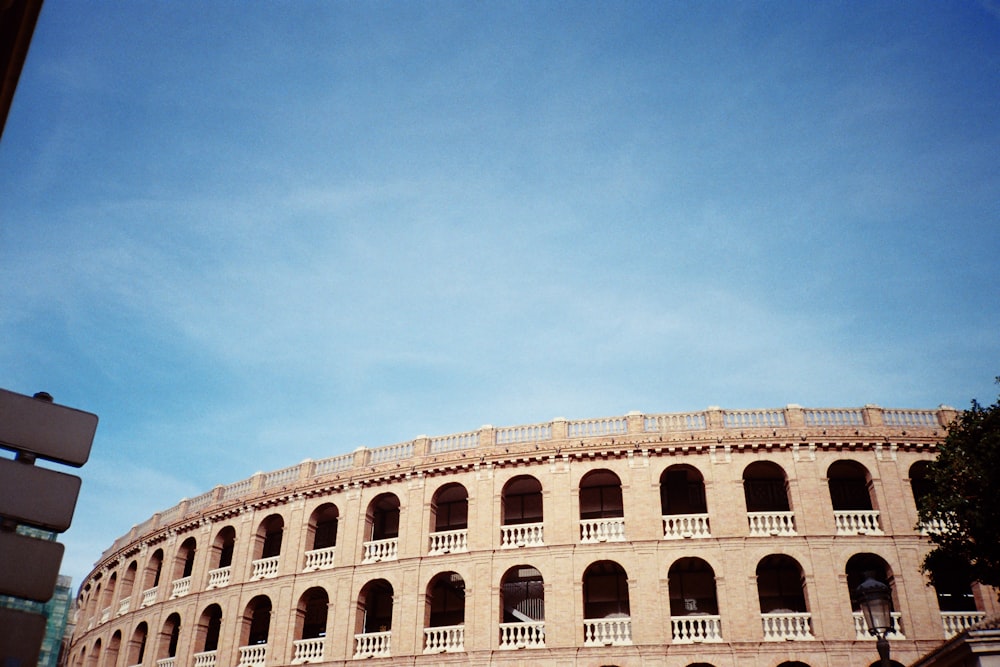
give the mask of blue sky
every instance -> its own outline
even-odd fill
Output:
[[[20,393],[51,392],[57,402],[97,413],[101,419],[63,563],[77,584],[116,536],[177,501],[253,474],[371,446],[501,425],[648,412],[803,405],[927,408],[994,400],[1000,363],[1000,3],[990,2],[524,2],[95,2],[46,0],[0,146],[0,386]]]

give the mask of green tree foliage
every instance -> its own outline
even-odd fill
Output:
[[[936,547],[925,559],[922,566],[936,585],[959,578],[1000,588],[1000,397],[997,402],[985,409],[976,400],[949,427],[948,434],[928,472],[929,491],[920,498],[919,516],[921,524],[926,527],[939,526],[938,530],[929,529],[929,537]]]

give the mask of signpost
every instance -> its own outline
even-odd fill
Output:
[[[88,459],[98,420],[96,415],[53,403],[50,395],[41,393],[31,397],[0,389],[0,448],[15,452],[15,459],[0,457],[0,594],[40,602],[47,602],[53,595],[64,549],[62,544],[21,534],[16,530],[19,524],[58,533],[66,531],[71,523],[81,484],[80,477],[34,465],[37,458],[75,467],[82,467]],[[7,667],[28,667],[36,664],[44,637],[46,620],[43,615],[0,606],[0,665]]]

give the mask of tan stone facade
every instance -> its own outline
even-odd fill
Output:
[[[891,640],[894,661],[910,663],[982,616],[1000,613],[993,590],[937,591],[927,585],[918,565],[930,546],[916,527],[921,463],[931,460],[954,410],[813,409],[790,406],[773,410],[727,410],[572,420],[427,438],[302,464],[217,488],[151,518],[109,547],[81,588],[79,617],[68,664],[86,666],[208,667],[306,664],[345,665],[366,658],[380,664],[572,665],[769,667],[796,660],[812,667],[866,667],[877,659],[874,642],[859,630],[850,592],[865,570],[891,584],[899,625]]]

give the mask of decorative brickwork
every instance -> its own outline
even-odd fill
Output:
[[[918,570],[929,543],[918,528],[914,493],[920,472],[956,414],[954,410],[884,410],[878,407],[815,409],[791,405],[786,408],[624,416],[496,428],[410,441],[301,464],[217,488],[156,515],[116,541],[102,556],[78,593],[80,609],[67,663],[75,667],[348,665],[365,658],[380,664],[567,665],[774,667],[789,660],[815,667],[868,667],[878,656],[858,622],[850,591],[870,570],[892,587],[897,626],[891,636],[893,659],[907,665],[983,615],[1000,614],[994,590],[948,591],[940,598]]]

